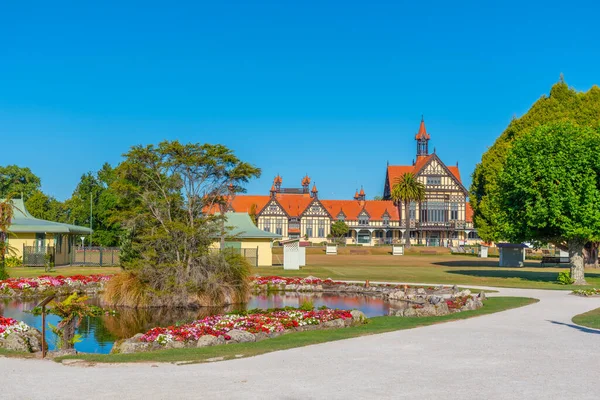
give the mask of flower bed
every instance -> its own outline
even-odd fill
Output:
[[[309,311],[297,310],[282,310],[244,315],[232,314],[211,316],[194,322],[190,324],[182,325],[177,327],[155,328],[143,335],[140,340],[146,342],[152,342],[157,341],[161,344],[166,341],[184,341],[197,340],[203,335],[222,336],[227,340],[231,339],[227,333],[235,329],[255,334],[261,332],[265,333],[282,332],[286,330],[308,325],[318,325],[325,322],[337,319],[353,319],[350,311],[326,309]]]
[[[21,333],[29,331],[32,328],[23,322],[13,319],[0,316],[0,338],[4,339],[5,338],[12,333]]]
[[[113,275],[78,275],[65,277],[60,276],[42,276],[34,278],[11,278],[0,281],[0,297],[31,296],[43,294],[47,292],[55,292],[65,288],[68,292],[73,290],[71,289],[96,290],[102,289],[104,283],[111,279]]]
[[[210,316],[185,325],[154,328],[144,334],[139,334],[129,339],[115,344],[112,353],[128,353],[157,350],[165,348],[201,347],[232,343],[254,342],[271,338],[287,333],[295,331],[330,328],[342,328],[356,324],[365,323],[366,318],[362,312],[330,309],[305,310],[287,308],[272,310],[262,311],[255,310],[247,314],[234,314]]]
[[[600,296],[600,289],[594,288],[590,289],[585,289],[573,290],[572,294],[585,297],[598,296]]]

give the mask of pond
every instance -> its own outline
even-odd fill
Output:
[[[167,326],[179,323],[187,323],[206,316],[242,310],[258,308],[263,309],[288,307],[298,307],[305,301],[312,301],[316,308],[323,306],[341,309],[356,309],[362,311],[368,317],[388,315],[391,303],[381,298],[370,296],[353,294],[277,292],[273,293],[252,295],[246,304],[233,306],[213,308],[203,308],[199,310],[169,309],[118,309],[118,314],[114,316],[89,317],[84,320],[79,327],[77,333],[81,335],[81,341],[74,346],[79,352],[106,354],[110,352],[115,341],[133,336],[138,333],[143,333],[156,326]],[[40,300],[2,299],[0,303],[0,315],[16,319],[36,328],[41,331],[41,316],[34,316],[26,311],[33,308]],[[47,327],[46,336],[50,351],[55,349],[56,336]],[[45,318],[49,324],[55,325],[61,320],[53,315],[49,315]],[[92,298],[89,303],[100,305],[98,299]]]

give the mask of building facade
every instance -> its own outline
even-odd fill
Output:
[[[348,243],[367,245],[386,244],[402,242],[410,234],[411,243],[432,246],[457,246],[465,244],[474,244],[479,241],[472,220],[472,211],[468,202],[468,192],[462,183],[458,166],[446,166],[434,152],[429,154],[429,137],[423,119],[415,138],[417,145],[416,160],[410,165],[387,165],[383,200],[367,200],[364,190],[357,191],[350,200],[334,200],[320,199],[316,185],[311,186],[311,178],[305,175],[299,188],[282,188],[283,178],[278,175],[274,180],[269,195],[237,195],[229,199],[229,211],[249,213],[255,220],[259,229],[289,238],[303,238],[315,243],[327,241],[331,231],[331,225],[337,221],[344,221],[350,229],[347,239]],[[403,204],[395,204],[391,199],[391,190],[397,179],[408,171],[427,188],[424,202],[410,204],[407,215]]]

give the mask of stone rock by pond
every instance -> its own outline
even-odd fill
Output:
[[[227,343],[241,343],[253,342],[257,341],[255,335],[249,332],[241,330],[233,329],[235,330],[232,330],[227,333],[231,338],[229,342]]]
[[[196,344],[196,347],[200,348],[205,347],[209,347],[218,345],[223,344],[225,344],[225,339],[221,336],[217,337],[210,335],[205,335],[200,337]]]
[[[37,352],[42,350],[41,341],[42,343],[41,331],[31,328],[24,332],[14,332],[9,334],[4,338],[0,337],[0,348],[5,348],[3,349],[19,352],[24,352],[28,353]]]
[[[352,322],[356,324],[362,324],[366,322],[367,320],[367,318],[365,314],[361,311],[357,310],[352,310],[351,312],[352,318]]]
[[[448,306],[445,302],[440,302],[437,304],[416,304],[402,309],[396,310],[391,310],[389,314],[393,316],[406,317],[418,317],[439,316],[446,315],[450,313]]]
[[[325,328],[341,328],[345,327],[345,323],[344,320],[340,319],[337,319],[333,320],[322,323],[322,326]]]
[[[111,351],[111,354],[121,353],[124,354],[129,354],[133,353],[155,351],[164,348],[155,342],[141,342],[140,339],[143,335],[141,334],[136,334],[134,337],[117,342],[115,342]]]

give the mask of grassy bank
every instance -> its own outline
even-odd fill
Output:
[[[578,315],[572,318],[572,321],[576,324],[587,327],[596,329],[600,329],[600,308],[593,310],[583,314]]]
[[[64,267],[57,267],[51,272],[44,272],[44,267],[22,267],[8,268],[7,271],[11,278],[18,278],[22,277],[27,278],[32,278],[44,275],[56,276],[59,275],[66,276],[81,275],[104,274],[104,275],[115,274],[121,272],[120,267],[97,267],[75,266],[66,266]]]
[[[537,302],[537,299],[514,297],[499,297],[486,300],[484,307],[478,310],[465,312],[439,317],[409,318],[395,317],[378,317],[370,319],[369,324],[344,329],[312,331],[293,333],[276,338],[254,343],[235,344],[205,348],[183,349],[174,349],[148,353],[104,355],[80,355],[61,358],[56,360],[69,359],[82,359],[90,362],[111,363],[134,362],[208,362],[212,359],[223,360],[244,357],[250,357],[270,352],[362,336],[413,328],[451,321],[465,319],[489,314],[523,306]]]
[[[344,255],[330,256],[319,254],[307,254],[307,265],[299,271],[284,271],[281,266],[267,268],[261,267],[253,269],[253,273],[264,275],[303,276],[314,276],[339,280],[360,280],[425,283],[455,284],[466,287],[472,285],[540,289],[571,290],[579,287],[557,284],[556,279],[559,272],[568,270],[567,268],[541,267],[537,261],[527,262],[523,268],[499,268],[497,259],[480,259],[467,256],[445,255],[408,255],[395,257],[390,255]],[[600,270],[588,269],[585,277],[590,287],[600,287]],[[274,262],[280,261],[275,254]]]

